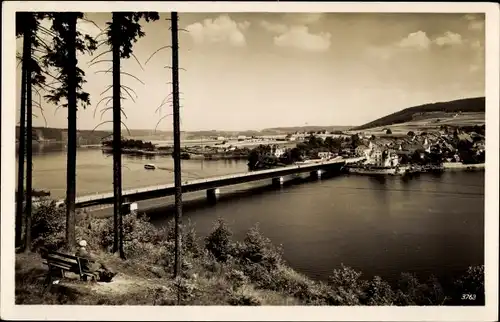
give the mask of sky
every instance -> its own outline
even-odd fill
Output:
[[[388,13],[179,13],[179,48],[181,107],[181,131],[212,130],[242,131],[284,126],[325,125],[360,125],[405,108],[422,104],[485,95],[484,14]],[[141,82],[128,75],[122,75],[122,83],[136,91],[135,103],[129,98],[122,103],[127,118],[123,120],[129,129],[172,130],[171,106],[167,103],[161,110],[156,109],[171,92],[171,70],[165,67],[171,65],[171,52],[169,47],[159,51],[146,63],[149,57],[158,49],[171,44],[169,13],[160,13],[160,21],[141,24],[146,35],[134,45],[135,59],[122,60],[122,70],[138,78]],[[111,62],[103,61],[93,65],[88,65],[99,53],[109,50],[104,44],[92,55],[78,55],[79,67],[85,71],[87,83],[83,87],[91,95],[91,106],[78,112],[78,129],[93,129],[102,122],[111,120],[111,109],[100,115],[106,100],[97,105],[102,98],[111,94],[111,90],[101,95],[111,83],[111,75],[99,72],[111,68]],[[97,36],[111,18],[111,13],[87,13],[86,18],[96,24],[81,19],[78,24],[78,31]],[[43,102],[47,126],[65,128],[67,123],[67,111]],[[46,126],[43,117],[34,118],[34,126]],[[17,39],[17,51],[22,53],[22,40]],[[18,68],[17,93],[20,93],[20,68]],[[105,123],[97,129],[111,129],[111,123]],[[109,53],[96,60],[112,60]]]

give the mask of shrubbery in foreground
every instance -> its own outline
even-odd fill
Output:
[[[193,225],[189,222],[182,227],[183,276],[175,281],[171,279],[174,262],[174,225],[172,221],[162,228],[154,227],[147,218],[128,215],[124,217],[124,247],[127,259],[118,270],[123,269],[129,274],[141,277],[145,274],[152,274],[166,284],[160,291],[146,292],[108,299],[85,299],[81,296],[69,298],[60,294],[41,298],[42,303],[137,304],[173,305],[178,304],[260,305],[277,302],[272,298],[280,297],[278,304],[324,305],[484,305],[484,266],[470,267],[454,286],[444,289],[434,277],[423,283],[413,274],[403,273],[396,288],[378,277],[368,280],[362,279],[362,274],[344,265],[334,270],[327,282],[312,280],[288,267],[283,258],[283,250],[272,244],[270,240],[262,235],[257,226],[250,229],[243,241],[234,241],[230,229],[223,220],[217,221],[211,234],[202,241],[197,236]],[[64,244],[65,209],[56,208],[54,203],[41,205],[34,209],[32,236],[34,250],[44,247],[59,250]],[[103,256],[111,251],[113,231],[113,219],[94,219],[85,214],[79,214],[77,221],[77,239],[86,239],[92,251]],[[28,276],[22,276],[19,272],[16,276],[16,302],[25,303],[30,297],[36,297],[33,284]],[[476,294],[476,301],[461,302],[462,294]]]

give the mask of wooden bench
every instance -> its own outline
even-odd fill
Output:
[[[74,273],[79,275],[81,280],[86,281],[89,276],[91,280],[97,281],[97,274],[90,271],[87,269],[95,262],[88,259],[62,253],[42,249],[41,251],[42,259],[44,259],[44,264],[48,266],[49,269],[48,278],[51,282],[53,277],[59,277],[64,278],[66,271]]]

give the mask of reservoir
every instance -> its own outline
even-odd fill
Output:
[[[283,244],[285,258],[293,268],[314,278],[324,279],[342,263],[362,272],[366,278],[378,275],[393,282],[401,272],[413,272],[423,279],[432,274],[442,278],[449,278],[470,266],[484,264],[484,172],[447,172],[440,174],[426,174],[407,180],[397,177],[374,178],[365,176],[343,175],[317,181],[287,186],[280,189],[255,189],[260,183],[246,184],[221,189],[221,200],[215,206],[196,201],[205,197],[204,191],[183,195],[186,202],[184,217],[194,223],[199,235],[204,236],[209,233],[218,218],[224,218],[232,230],[236,239],[243,239],[247,230],[258,223],[261,231],[276,244]],[[112,157],[102,153],[99,149],[80,148],[77,154],[77,195],[112,191]],[[39,147],[35,148],[33,188],[50,190],[54,198],[63,198],[65,193],[66,153],[59,146]],[[173,182],[173,160],[169,157],[148,158],[123,156],[123,181],[125,189]],[[229,160],[214,161],[182,160],[183,181],[187,180],[247,171],[246,162]],[[156,210],[152,220],[159,226],[171,219],[172,215]],[[150,172],[144,169],[145,163],[154,163],[159,169]],[[172,197],[152,202],[157,206],[174,201]]]

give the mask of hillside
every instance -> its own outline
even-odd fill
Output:
[[[67,129],[44,127],[33,127],[33,133],[34,139],[39,140],[47,140],[51,141],[60,142],[66,141]],[[110,135],[112,131],[106,131],[98,130],[94,131],[90,130],[78,130],[78,137],[80,137],[89,144],[99,143],[102,138]],[[20,134],[20,130],[19,126],[16,126],[16,139],[19,139]]]
[[[428,104],[407,108],[398,112],[388,115],[363,125],[351,129],[353,130],[361,130],[403,123],[413,121],[419,118],[424,118],[422,113],[456,113],[460,112],[467,113],[485,113],[485,97],[479,97],[475,98],[462,99],[446,102],[441,102]]]

